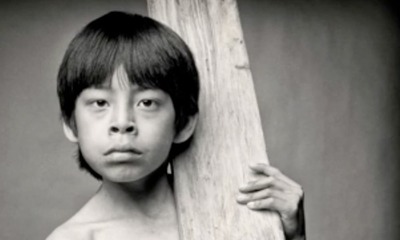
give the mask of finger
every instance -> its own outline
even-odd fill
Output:
[[[249,202],[256,201],[269,198],[285,198],[285,197],[280,191],[273,189],[269,188],[251,193],[243,194],[239,194],[237,197],[237,202],[241,204],[245,204]]]
[[[249,202],[247,203],[247,207],[253,210],[271,210],[276,211],[275,209],[276,201],[272,198],[266,198],[268,199],[264,199],[256,201]]]
[[[297,211],[299,207],[300,200],[296,195],[292,194],[285,194],[281,192],[277,191],[274,195],[263,199],[252,201],[247,202],[248,207],[253,210],[272,210],[278,212],[282,218],[289,219],[296,215]]]
[[[258,180],[248,182],[248,183],[244,185],[239,188],[239,191],[245,193],[257,191],[262,190],[268,188],[272,188],[279,189],[285,192],[288,188],[292,187],[291,186],[284,182],[278,179],[276,179],[272,177],[265,177],[267,178],[262,178]]]
[[[251,181],[247,182],[247,183],[239,188],[239,191],[242,192],[251,192],[256,191],[267,188],[271,186],[272,186],[274,179],[271,177],[268,177],[253,181]]]
[[[277,197],[273,196],[275,197],[270,197],[263,199],[248,202],[247,205],[250,209],[255,210],[270,210],[275,211],[281,214],[286,214],[292,210],[292,206],[291,208],[290,203],[281,197]]]
[[[288,177],[285,175],[278,169],[269,165],[262,163],[256,163],[258,164],[254,164],[250,165],[250,168],[254,171],[258,173],[262,173],[268,176],[276,177],[277,178],[285,182],[291,186],[298,188],[301,188],[301,186],[293,180]]]

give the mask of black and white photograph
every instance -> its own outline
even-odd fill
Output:
[[[400,234],[400,4],[395,0],[282,0],[69,0],[0,0],[0,189],[0,240],[40,239],[49,240],[292,240],[382,239],[397,240]]]

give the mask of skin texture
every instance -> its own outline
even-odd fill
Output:
[[[178,239],[178,227],[172,189],[167,180],[166,161],[172,144],[186,141],[193,133],[198,116],[191,116],[187,125],[178,134],[175,130],[175,112],[169,95],[158,89],[144,89],[130,83],[122,65],[115,70],[110,82],[99,88],[89,88],[84,90],[77,99],[75,109],[76,134],[68,125],[64,123],[64,133],[69,140],[78,144],[85,159],[91,167],[103,177],[102,185],[96,193],[74,216],[59,227],[48,237],[49,240],[58,239],[131,239],[133,235],[138,239]]]
[[[115,70],[110,82],[99,88],[89,88],[84,90],[77,99],[75,109],[76,133],[64,123],[65,136],[71,141],[78,144],[85,159],[92,168],[103,177],[102,185],[93,197],[72,217],[54,231],[47,239],[51,240],[76,239],[133,239],[154,239],[175,240],[179,239],[176,211],[172,189],[167,180],[166,160],[172,144],[186,141],[193,134],[198,115],[189,118],[189,123],[179,132],[174,131],[175,112],[169,95],[159,89],[144,89],[130,83],[122,65]],[[277,211],[281,217],[287,239],[302,239],[304,232],[303,215],[301,217],[303,193],[299,185],[282,174],[279,170],[263,164],[259,164],[251,167],[258,177],[239,189],[238,203],[245,204],[252,210],[262,211],[269,210]]]
[[[166,159],[175,136],[174,125],[175,114],[172,102],[168,94],[158,89],[141,89],[138,85],[131,86],[124,70],[121,66],[113,76],[110,87],[85,89],[76,100],[75,117],[78,133],[77,139],[83,155],[90,166],[98,173],[113,182],[131,182],[142,178],[157,169]]]

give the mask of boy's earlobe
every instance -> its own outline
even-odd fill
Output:
[[[63,130],[65,135],[68,140],[74,143],[77,143],[78,141],[78,139],[74,132],[69,125],[64,122],[66,121],[63,121]]]
[[[189,117],[189,119],[187,123],[183,129],[179,132],[176,135],[173,142],[178,144],[181,143],[182,143],[189,139],[193,134],[197,124],[198,118],[198,114],[196,114],[194,115]]]

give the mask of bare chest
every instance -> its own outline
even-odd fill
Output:
[[[112,239],[121,240],[179,240],[179,235],[177,226],[170,226],[146,224],[134,224],[124,223],[112,224],[108,223],[95,226],[88,226],[87,233],[88,239],[93,240],[114,240]]]

